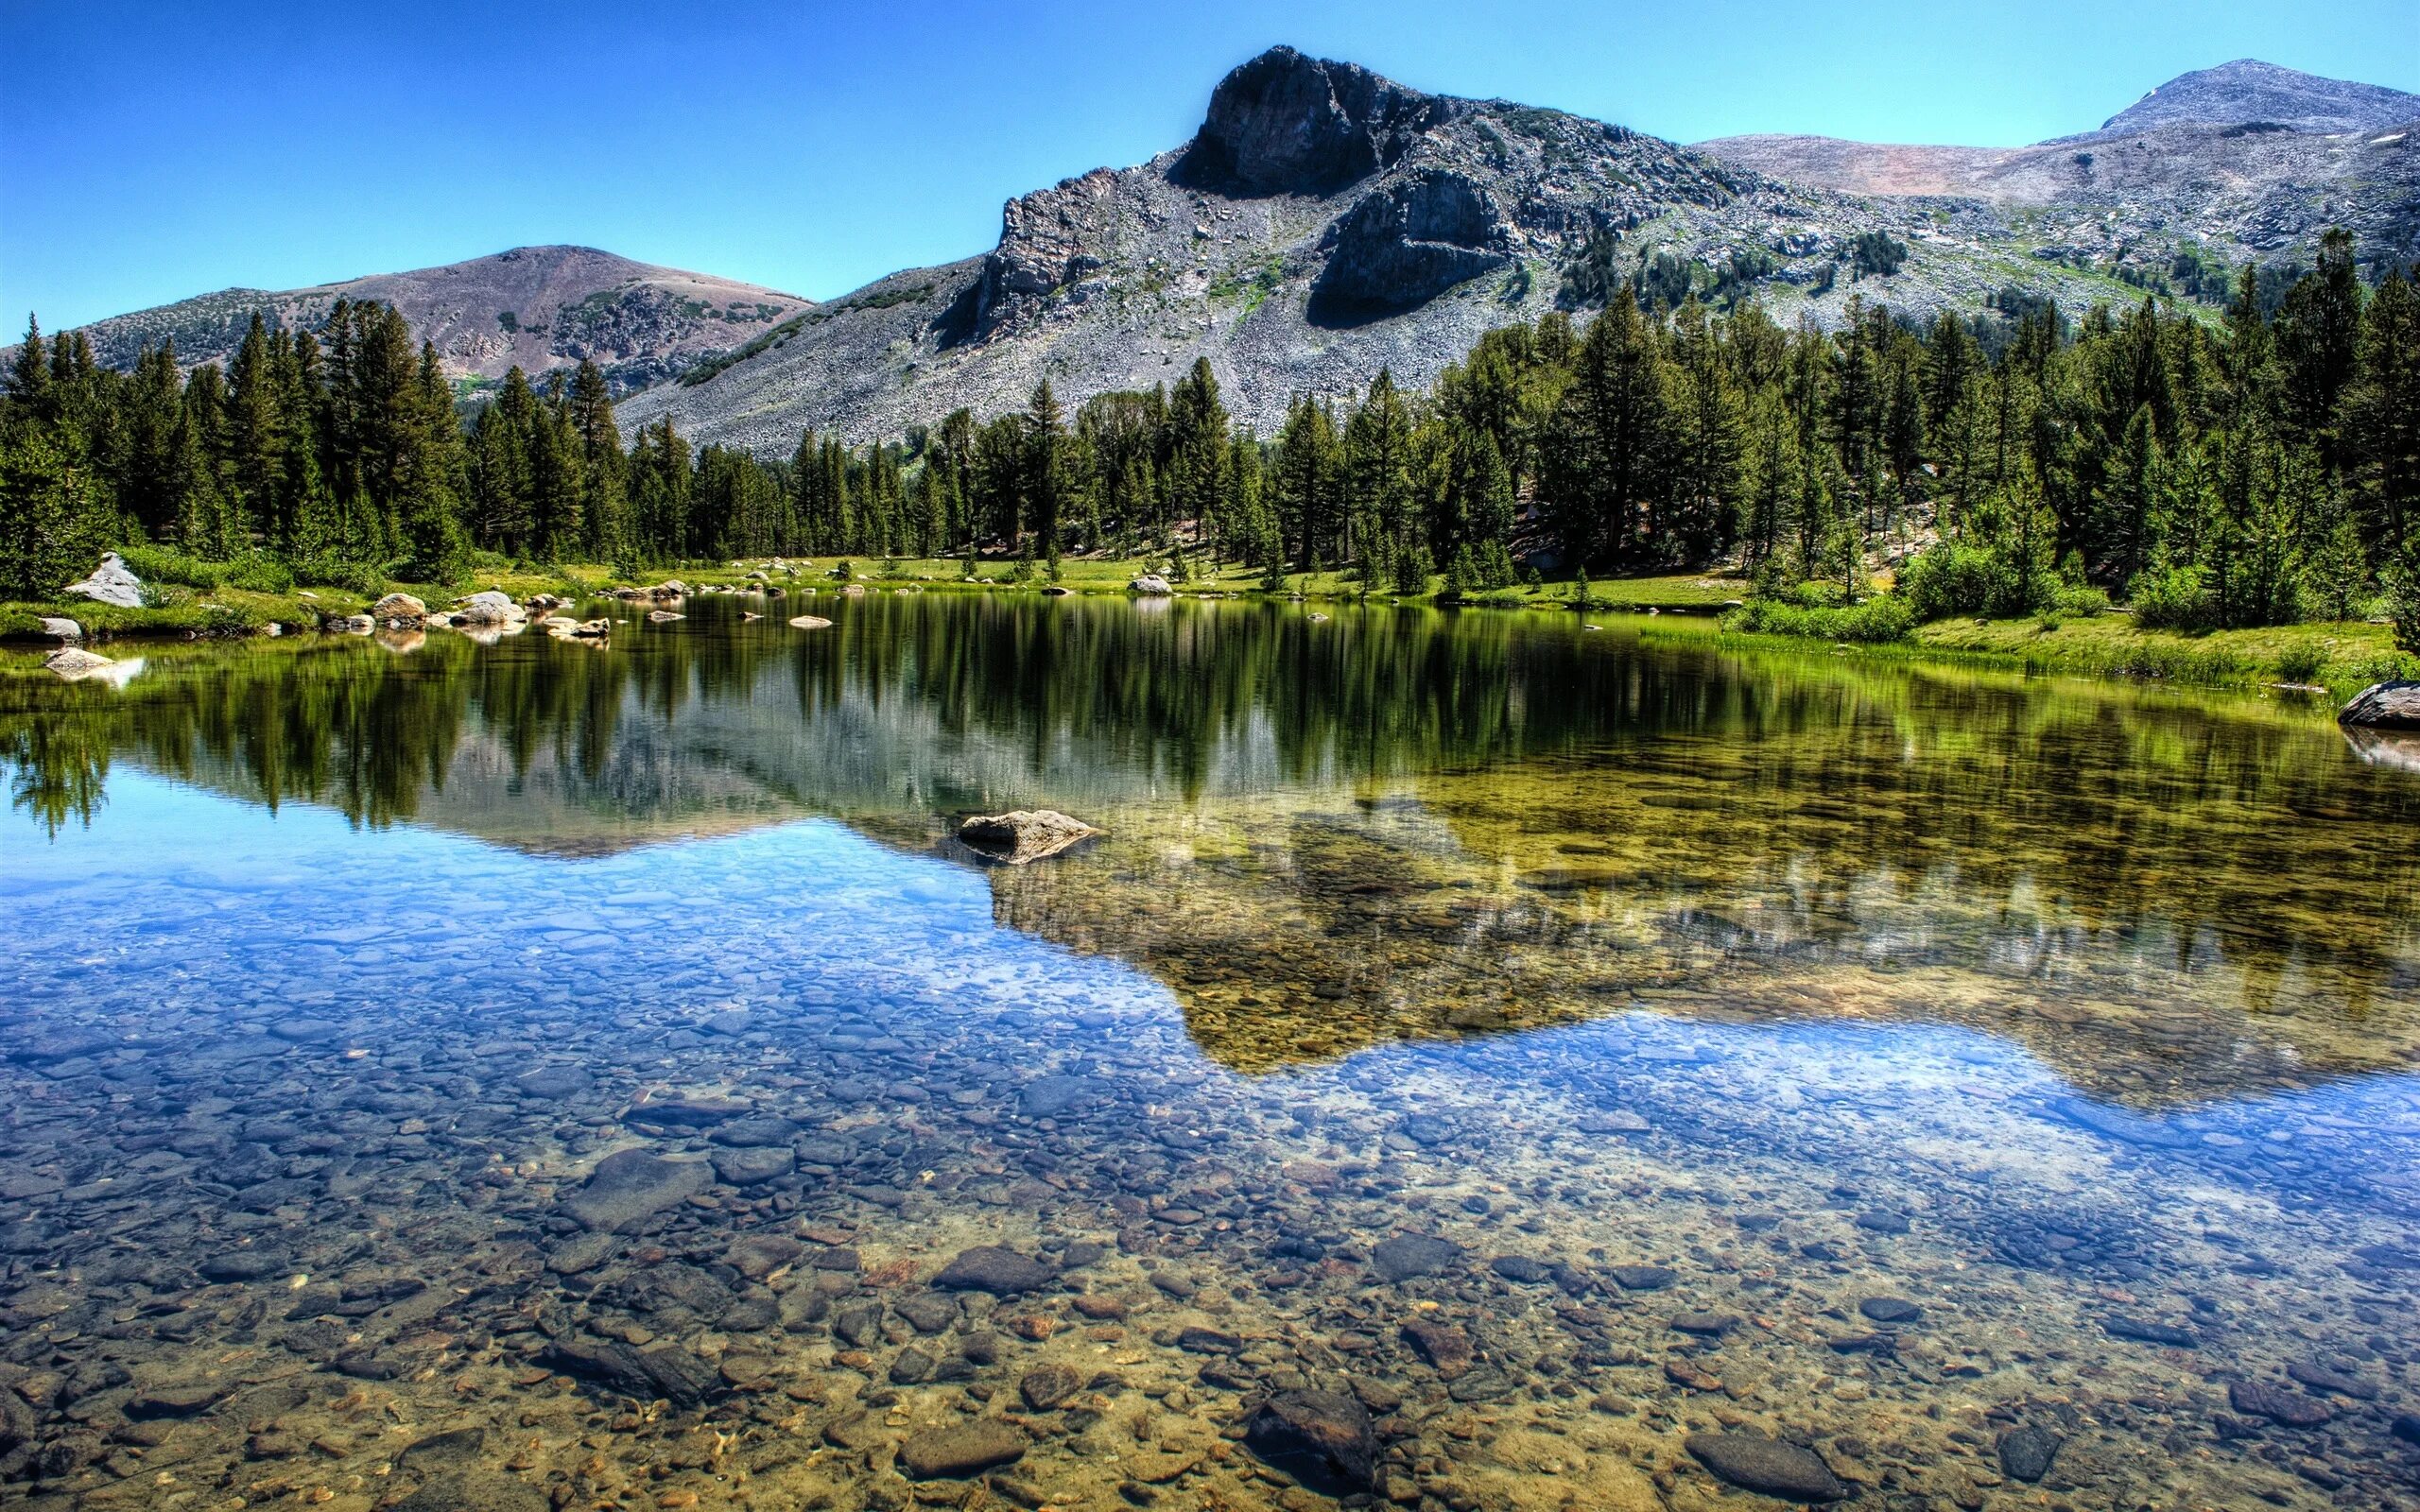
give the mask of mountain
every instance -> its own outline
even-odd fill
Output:
[[[1862,197],[1981,201],[2025,228],[2025,255],[2154,284],[2189,241],[2198,264],[2305,259],[2320,234],[2334,225],[2352,231],[2361,259],[2409,261],[2420,249],[2420,96],[2244,60],[2180,76],[2092,132],[2008,148],[1866,144],[1818,136],[1752,135],[1700,143],[1699,150],[1746,170]]]
[[[2374,85],[2327,78],[2252,60],[2241,60],[2185,74],[2158,87],[2103,124],[2101,132],[2127,135],[2175,125],[2227,126],[2260,124],[2306,133],[2352,133],[2378,130],[2420,119],[2420,95]]]
[[[1877,148],[1814,138],[1739,138],[1691,148],[1555,110],[1422,93],[1357,67],[1274,47],[1220,81],[1192,141],[1135,167],[1097,170],[1008,202],[997,245],[984,256],[896,274],[791,319],[742,360],[709,364],[624,403],[626,425],[669,416],[691,438],[786,455],[803,427],[836,428],[858,444],[968,405],[982,417],[1021,406],[1045,378],[1066,398],[1164,382],[1207,357],[1233,410],[1269,434],[1292,394],[1357,392],[1384,367],[1408,385],[1426,385],[1487,329],[1558,308],[1587,308],[1612,281],[1651,279],[1654,291],[1756,299],[1779,319],[1836,326],[1856,295],[1922,319],[2014,293],[2069,304],[2132,301],[2168,278],[2185,241],[2220,288],[2231,261],[2304,249],[2338,220],[2353,223],[2373,253],[2420,245],[2414,160],[2401,142],[2339,141],[2288,132],[2167,126],[2092,149]]]
[[[515,364],[535,375],[594,358],[619,392],[635,389],[690,369],[704,358],[733,351],[814,306],[803,298],[725,279],[648,265],[579,246],[519,248],[466,262],[280,292],[235,288],[106,319],[83,328],[101,362],[130,369],[140,350],[174,337],[180,360],[188,365],[231,358],[256,311],[287,327],[317,328],[338,299],[388,302],[408,319],[416,335],[436,343],[452,376],[475,382],[498,380]]]

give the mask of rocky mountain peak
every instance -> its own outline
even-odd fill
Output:
[[[2372,84],[2327,78],[2248,58],[2185,74],[2154,88],[2140,100],[2103,124],[2102,133],[2132,133],[2172,125],[2230,126],[2258,125],[2302,132],[2324,133],[2373,130],[2420,118],[2420,95]]]
[[[1271,48],[1228,73],[1213,93],[1205,119],[1188,151],[1186,168],[1195,179],[1259,194],[1326,194],[1375,172],[1398,160],[1411,137],[1450,115],[1454,102],[1405,88],[1355,64],[1311,58],[1282,44]]]

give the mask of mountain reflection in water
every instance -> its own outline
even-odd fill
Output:
[[[1188,604],[1148,616],[1117,604],[933,595],[850,601],[832,630],[806,635],[707,601],[677,627],[622,626],[611,655],[527,637],[490,648],[438,635],[401,653],[367,641],[208,648],[164,657],[127,690],[58,684],[23,665],[0,686],[14,802],[51,828],[89,820],[119,759],[259,802],[326,804],[371,827],[409,820],[565,857],[821,814],[913,849],[937,848],[958,814],[1023,803],[1075,809],[1111,833],[1084,855],[991,874],[1002,922],[1143,967],[1176,989],[1205,1052],[1253,1072],[1397,1040],[1499,1032],[1633,1008],[1734,1022],[1799,1018],[1950,1022],[2018,1040],[2094,1095],[2150,1107],[2411,1065],[2420,1044],[2414,848],[2420,781],[2358,760],[2323,718],[2269,703],[1771,652],[1723,654],[1689,629],[1586,636],[1556,618],[1378,610],[1321,622],[1274,606]]]

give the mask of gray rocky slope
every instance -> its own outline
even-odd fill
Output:
[[[2127,134],[2169,125],[2230,126],[2261,123],[2308,133],[2378,131],[2420,118],[2420,95],[2370,84],[2328,78],[2252,60],[2240,60],[2188,73],[2159,86],[2103,124],[2102,132]]]
[[[1746,135],[1699,144],[1700,150],[1748,170],[1849,194],[1902,199],[1980,200],[2018,228],[2028,255],[2074,266],[2152,275],[2187,241],[2223,263],[2306,258],[2323,232],[2337,225],[2351,231],[2363,261],[2409,261],[2420,254],[2420,95],[2240,60],[2178,77],[2091,132],[2008,148],[1873,144],[1799,135]]]
[[[231,358],[256,311],[289,328],[315,329],[339,299],[389,303],[408,319],[416,335],[437,344],[450,374],[459,379],[498,380],[515,364],[536,376],[594,358],[622,392],[683,372],[713,354],[732,352],[814,306],[804,298],[733,281],[644,264],[585,247],[524,247],[466,262],[285,291],[234,288],[106,319],[82,328],[103,364],[130,369],[141,349],[173,338],[181,362],[188,366]]]
[[[2362,220],[2371,244],[2411,240],[2414,162],[2396,144],[2340,143],[2287,133],[2196,134],[2189,159],[2128,146],[2096,151],[2094,193],[2065,198],[2053,165],[2011,167],[2005,186],[1935,170],[1911,192],[1896,192],[1789,155],[1679,146],[1623,128],[1521,104],[1430,94],[1281,46],[1241,66],[1219,84],[1193,140],[1139,166],[1089,173],[1008,202],[998,245],[983,257],[895,274],[792,320],[750,359],[700,370],[626,401],[626,425],[669,416],[691,438],[786,455],[804,426],[835,428],[860,444],[967,405],[982,416],[1020,406],[1044,378],[1066,398],[1164,381],[1206,356],[1235,410],[1267,433],[1294,393],[1353,393],[1382,369],[1422,387],[1489,328],[1570,303],[1565,285],[1591,241],[1625,272],[1658,253],[1698,264],[1703,286],[1729,269],[1779,318],[1836,325],[1853,295],[1925,318],[2014,287],[2071,304],[2141,297],[2118,277],[2163,270],[2181,241],[2200,238],[2231,261],[2304,248],[2339,218]],[[1859,235],[1879,231],[1910,249],[1904,267],[1859,281],[1850,252]],[[2150,215],[2109,214],[2135,199],[2157,201]],[[2071,174],[2086,170],[2066,147],[2052,154]],[[2169,214],[2180,198],[2209,213]]]

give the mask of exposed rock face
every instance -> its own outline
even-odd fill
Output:
[[[2400,730],[2420,730],[2420,681],[2388,681],[2372,685],[2354,697],[2339,713],[2339,724],[2349,728]]]
[[[1309,59],[1292,48],[1279,45],[1232,71],[1218,86],[1184,164],[1190,176],[1203,182],[1223,182],[1255,194],[1325,194],[1397,162],[1414,136],[1448,116],[1458,102],[1405,89],[1355,64]]]
[[[1423,170],[1361,199],[1329,231],[1327,265],[1313,287],[1314,311],[1333,316],[1394,310],[1423,304],[1456,284],[1507,266],[1511,232],[1484,188],[1470,178],[1445,169]]]
[[[84,579],[66,585],[60,592],[117,607],[137,608],[142,606],[143,582],[130,570],[118,553],[105,553],[95,570]]]
[[[1093,827],[1055,810],[1019,810],[998,815],[970,816],[960,824],[957,837],[988,858],[1011,865],[1022,865],[1057,854],[1098,832]]]

